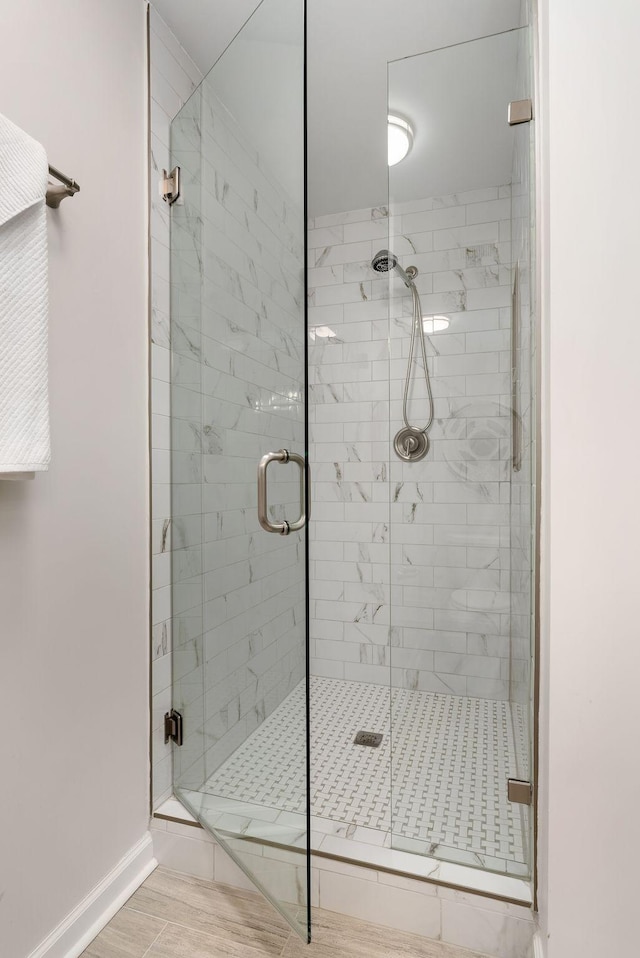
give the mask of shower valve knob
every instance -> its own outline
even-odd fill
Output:
[[[394,447],[397,454],[403,461],[417,461],[423,458],[427,454],[429,447],[429,442],[425,432],[414,427],[405,427],[396,434],[394,441]]]

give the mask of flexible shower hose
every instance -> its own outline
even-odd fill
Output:
[[[420,298],[415,284],[411,282],[410,286],[412,294],[413,308],[412,328],[403,402],[403,417],[406,428],[415,429],[426,434],[433,422],[434,414],[433,399],[427,361],[425,338]],[[413,362],[416,336],[419,335],[424,367],[424,371],[429,403],[429,417],[425,427],[412,426],[408,419],[407,409]]]

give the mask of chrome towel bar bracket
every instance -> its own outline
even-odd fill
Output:
[[[65,197],[74,195],[80,191],[80,187],[75,181],[59,171],[53,166],[49,165],[49,174],[56,179],[60,181],[58,184],[49,184],[46,193],[46,205],[52,208],[58,208],[61,202]]]

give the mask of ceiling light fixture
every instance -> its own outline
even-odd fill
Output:
[[[410,151],[413,141],[413,130],[410,124],[399,116],[388,114],[388,165],[391,166],[395,165],[405,158]]]

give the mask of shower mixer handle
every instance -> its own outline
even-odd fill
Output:
[[[274,452],[266,453],[261,459],[258,466],[257,481],[258,519],[261,527],[267,532],[280,534],[284,536],[302,529],[307,523],[310,512],[310,487],[308,466],[303,456],[283,449]],[[272,522],[268,517],[267,469],[271,462],[278,462],[284,464],[294,461],[300,468],[300,516],[294,521]]]
[[[419,460],[425,457],[429,449],[429,441],[425,431],[411,426],[408,426],[401,429],[394,438],[394,447],[397,455],[404,461],[410,462]]]

